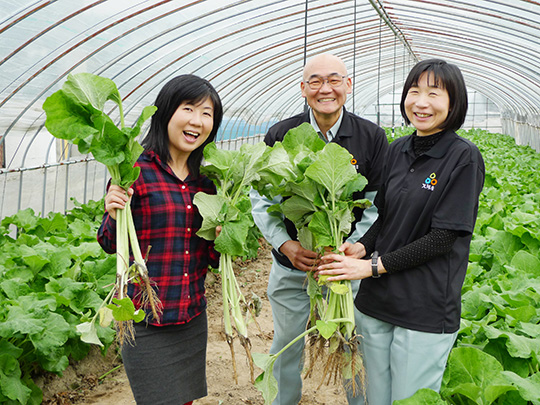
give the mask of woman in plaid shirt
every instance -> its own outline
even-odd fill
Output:
[[[205,146],[214,140],[223,116],[221,101],[216,91],[208,81],[193,75],[180,75],[169,81],[161,90],[156,99],[157,112],[152,118],[149,132],[141,144],[145,149],[136,164],[141,168],[140,176],[127,193],[119,187],[111,184],[105,197],[105,213],[98,235],[98,241],[107,253],[116,253],[116,209],[123,209],[126,203],[130,203],[141,249],[144,253],[151,246],[147,263],[150,279],[155,282],[157,294],[163,306],[161,319],[154,319],[150,313],[145,321],[135,325],[135,343],[123,345],[122,355],[126,372],[137,404],[190,404],[193,400],[207,395],[206,372],[207,318],[204,280],[209,266],[217,268],[219,257],[212,243],[195,235],[202,223],[202,218],[193,202],[194,195],[200,191],[210,194],[216,194],[215,184],[199,172]],[[137,287],[130,283],[128,292],[136,307],[140,307]]]

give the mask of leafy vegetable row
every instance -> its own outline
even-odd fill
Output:
[[[433,404],[504,404],[513,405],[540,404],[540,187],[540,155],[529,147],[516,145],[512,137],[480,130],[470,130],[459,133],[474,142],[482,152],[486,166],[486,183],[480,198],[479,212],[470,252],[468,272],[462,292],[462,321],[456,345],[450,356],[440,395],[426,390],[417,393],[415,397],[399,402],[401,404],[416,404],[422,402]]]
[[[106,287],[115,283],[115,258],[105,253],[96,241],[96,235],[103,213],[103,201],[78,206],[66,214],[52,213],[42,219],[30,209],[20,211],[14,216],[4,218],[0,225],[0,319],[0,403],[38,404],[42,403],[42,392],[33,381],[34,377],[45,371],[60,374],[68,367],[70,360],[78,361],[84,358],[90,350],[90,345],[81,341],[77,326],[95,316],[107,293]],[[110,327],[97,326],[96,333],[104,345],[102,350],[104,354],[115,338],[115,331]],[[18,228],[17,237],[12,237],[13,226]]]

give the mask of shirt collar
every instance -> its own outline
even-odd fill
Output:
[[[444,156],[449,149],[451,145],[458,135],[454,131],[446,130],[440,139],[431,149],[423,154],[435,158],[440,158]],[[404,144],[402,148],[402,152],[407,152],[414,156],[413,136],[417,133],[415,131]]]
[[[309,111],[309,119],[311,124],[315,130],[319,135],[320,138],[326,142],[330,142],[335,138],[340,127],[343,119],[343,106],[340,112],[340,116],[336,122],[329,130],[326,135],[329,140],[326,140],[315,119],[312,108]]]
[[[142,155],[141,155],[144,160],[150,161],[154,160],[163,170],[175,177],[177,177],[172,170],[168,164],[166,164],[162,161],[160,156],[153,151],[147,151],[145,150]],[[179,180],[185,183],[193,179],[189,173],[185,180]]]

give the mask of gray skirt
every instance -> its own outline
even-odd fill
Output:
[[[135,399],[138,405],[176,405],[183,404],[207,395],[206,368],[206,353],[208,332],[206,311],[185,324],[166,326],[156,326],[148,325],[144,322],[135,325],[135,345],[123,344],[122,355],[125,370]]]

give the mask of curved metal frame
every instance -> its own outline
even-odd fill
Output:
[[[331,52],[341,56],[349,67],[355,88],[346,107],[360,114],[386,94],[400,88],[411,65],[427,57],[440,57],[460,66],[470,88],[482,94],[499,108],[504,127],[519,140],[534,146],[540,144],[540,58],[535,50],[540,49],[540,3],[528,0],[494,1],[480,0],[373,0],[363,3],[352,0],[290,0],[196,0],[179,3],[172,0],[123,1],[119,0],[93,0],[65,3],[54,0],[42,1],[30,0],[15,11],[6,9],[0,24],[0,50],[0,141],[9,156],[8,167],[0,170],[4,192],[9,176],[19,175],[18,208],[22,208],[23,173],[43,171],[43,196],[41,208],[44,212],[48,170],[78,165],[48,162],[57,142],[45,130],[41,104],[60,84],[70,72],[85,70],[112,78],[123,95],[126,122],[135,121],[141,106],[152,103],[159,87],[173,75],[188,72],[207,77],[215,86],[222,97],[227,118],[220,131],[220,139],[230,134],[246,140],[253,132],[265,132],[269,125],[304,108],[299,88],[301,70],[307,57],[323,52]],[[30,163],[29,156],[34,154],[38,140],[48,142],[41,164]],[[74,27],[72,35],[57,41],[44,41],[65,28]],[[87,182],[89,157],[81,157],[86,167],[84,175]],[[19,28],[27,28],[26,38],[18,39]],[[14,139],[18,145],[6,148],[6,139]],[[67,206],[68,192],[66,188],[63,205]],[[4,213],[5,191],[0,215]],[[111,106],[112,116],[118,112]],[[28,59],[33,52],[37,57]]]

